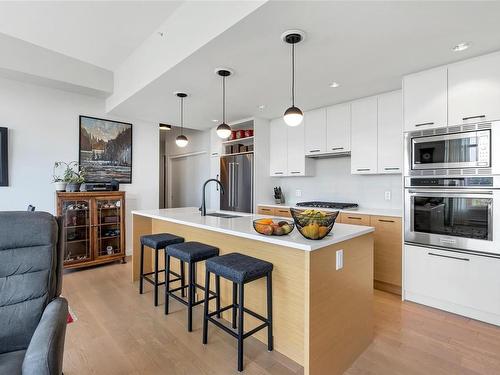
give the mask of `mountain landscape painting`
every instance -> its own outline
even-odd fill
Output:
[[[79,161],[80,165],[85,171],[85,182],[109,182],[112,180],[116,180],[121,183],[131,183],[132,177],[132,124],[90,117],[84,116],[80,116],[80,138]]]

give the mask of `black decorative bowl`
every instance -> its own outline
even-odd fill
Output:
[[[261,234],[265,235],[269,235],[280,236],[289,234],[294,228],[294,222],[290,220],[282,219],[278,220],[268,219],[257,219],[253,221],[253,226],[256,231]]]
[[[328,212],[311,209],[300,209],[290,208],[291,213],[298,230],[305,238],[313,240],[318,240],[322,239],[330,233],[339,214],[339,211]]]

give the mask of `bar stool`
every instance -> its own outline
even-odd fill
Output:
[[[162,233],[158,234],[144,235],[140,237],[141,246],[140,263],[140,273],[139,288],[140,294],[143,294],[143,281],[146,280],[154,286],[154,305],[158,307],[158,287],[165,284],[165,282],[159,282],[159,273],[165,273],[165,269],[161,270],[158,269],[159,257],[159,251],[166,248],[167,245],[184,242],[184,238],[167,233]],[[144,249],[145,245],[155,251],[155,262],[154,271],[145,273],[144,270]],[[169,282],[181,281],[181,285],[185,285],[184,270],[184,265],[181,263],[180,274],[169,272],[178,278],[174,279]],[[147,277],[154,274],[154,279]]]
[[[216,256],[219,254],[219,248],[198,242],[194,241],[174,244],[167,246],[166,251],[165,266],[167,276],[165,292],[165,314],[169,314],[169,297],[171,297],[188,307],[188,332],[192,331],[192,308],[204,302],[206,303],[210,300],[216,298],[216,304],[219,309],[220,305],[219,292],[220,283],[216,283],[216,293],[215,293],[196,283],[196,263],[203,261]],[[188,286],[182,285],[181,287],[170,289],[170,282],[169,278],[170,268],[170,258],[173,257],[179,259],[182,265],[184,262],[188,263]],[[195,302],[195,294],[197,287],[205,292],[205,299]],[[188,288],[188,299],[187,301],[173,293],[180,290],[183,292],[185,288]]]
[[[272,352],[273,348],[272,317],[272,276],[273,264],[253,257],[238,253],[232,253],[212,258],[207,260],[206,265],[205,290],[210,288],[210,273],[215,274],[217,283],[219,283],[219,278],[223,277],[233,282],[233,287],[232,294],[233,299],[232,304],[222,308],[216,306],[216,311],[209,313],[207,301],[205,297],[203,332],[203,344],[207,344],[208,338],[208,322],[210,321],[220,328],[234,337],[238,339],[238,371],[243,371],[243,340],[266,327],[268,328],[268,350]],[[266,276],[267,284],[267,318],[260,315],[244,307],[244,284],[261,278]],[[244,334],[244,313],[248,313],[264,323]],[[232,330],[213,318],[214,315],[220,316],[221,313],[232,308],[232,329],[237,328],[237,331]],[[235,323],[238,310],[238,324]],[[218,287],[217,294],[221,291]]]

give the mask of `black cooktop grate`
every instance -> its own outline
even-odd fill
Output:
[[[316,201],[312,201],[308,202],[300,202],[296,204],[297,206],[302,207],[312,207],[321,208],[338,209],[342,209],[357,208],[359,204],[351,203],[327,202],[317,201]]]

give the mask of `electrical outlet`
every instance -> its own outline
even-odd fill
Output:
[[[302,193],[303,192],[299,189],[296,189],[295,192],[295,196],[297,197],[301,197]]]
[[[391,199],[391,191],[385,191],[385,195],[384,196],[386,201],[390,201]]]
[[[336,270],[339,270],[343,268],[343,249],[341,249],[336,251]]]

